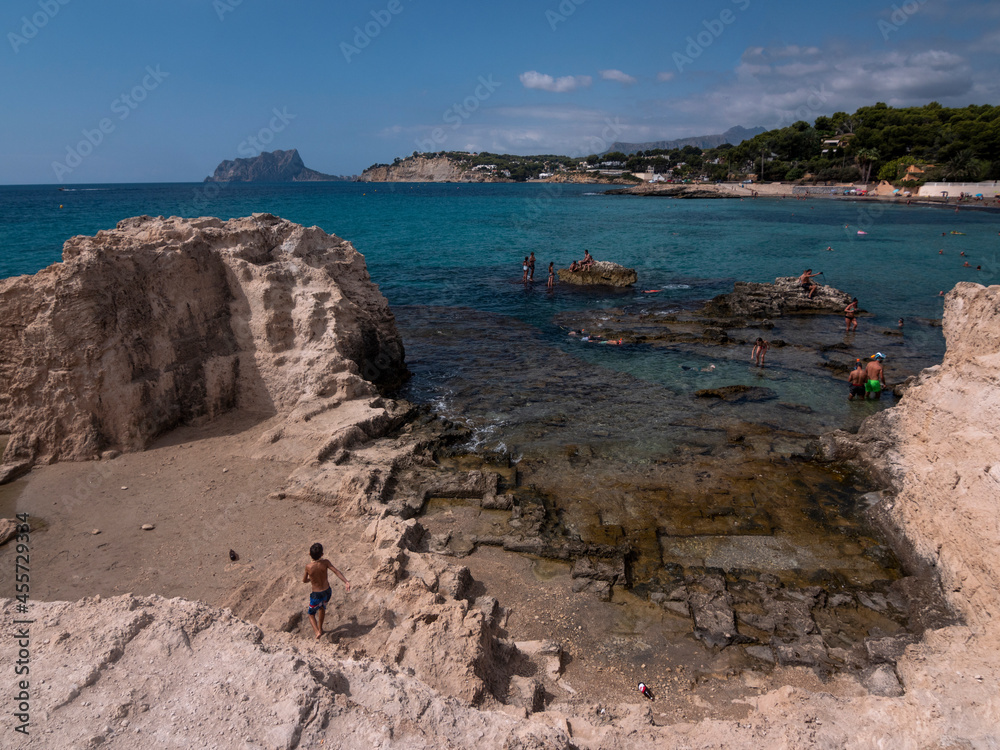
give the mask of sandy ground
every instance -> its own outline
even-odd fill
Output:
[[[237,615],[254,620],[263,610],[251,600],[257,587],[279,579],[301,586],[304,610],[309,586],[299,583],[310,543],[321,540],[329,557],[353,583],[354,591],[346,594],[337,582],[327,621],[332,649],[349,654],[355,626],[369,614],[363,608],[371,547],[360,538],[369,519],[346,517],[336,509],[274,497],[295,465],[247,458],[248,449],[269,426],[232,415],[205,427],[182,427],[159,440],[150,450],[102,462],[56,464],[37,468],[24,478],[0,488],[0,517],[28,512],[32,522],[31,598],[35,600],[74,600],[98,594],[105,597],[126,593],[195,599],[233,609]],[[736,661],[736,648],[714,654],[690,636],[690,623],[626,592],[616,591],[611,603],[573,592],[569,566],[485,547],[456,563],[468,566],[477,583],[472,593],[494,596],[508,609],[507,634],[513,641],[556,640],[565,648],[564,691],[549,699],[589,707],[635,702],[640,679],[654,689],[653,720],[663,724],[713,717],[738,720],[749,711],[744,700],[783,684],[846,695],[857,692],[856,683],[841,677],[824,683],[809,669],[797,668],[755,673],[751,664]],[[0,549],[0,563],[12,570],[14,549],[9,544]],[[311,640],[312,632],[304,617],[293,632]],[[4,596],[13,596],[13,584],[5,586]],[[240,558],[230,561],[231,548]]]

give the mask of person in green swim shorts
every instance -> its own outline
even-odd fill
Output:
[[[865,370],[866,379],[865,386],[866,396],[876,400],[880,399],[881,393],[885,386],[884,371],[883,362],[886,357],[880,352],[871,356],[871,361],[867,363]]]

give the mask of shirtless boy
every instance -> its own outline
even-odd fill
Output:
[[[866,376],[866,371],[860,359],[856,359],[856,368],[850,373],[848,378],[849,386],[849,393],[848,400],[852,401],[857,397],[861,400],[865,400],[866,396],[866,390],[865,386]]]
[[[803,290],[808,292],[808,298],[812,298],[819,285],[812,281],[812,278],[821,275],[823,272],[812,273],[812,269],[807,269],[798,279],[798,283],[803,289]]]
[[[866,394],[871,394],[872,399],[879,400],[885,385],[883,364],[884,355],[878,353],[873,355],[871,360],[867,365],[865,370],[866,378],[865,388]]]
[[[330,561],[323,557],[323,546],[319,543],[315,543],[310,547],[309,554],[313,561],[305,566],[305,572],[302,583],[311,583],[312,589],[310,596],[308,611],[309,619],[318,640],[323,634],[323,626],[326,604],[330,601],[332,594],[332,588],[329,583],[327,570],[331,570],[345,585],[345,591],[350,592],[350,584],[346,578]]]

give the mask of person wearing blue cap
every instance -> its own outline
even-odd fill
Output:
[[[871,356],[871,360],[867,364],[865,370],[866,381],[865,386],[866,395],[870,396],[873,400],[879,400],[885,385],[883,361],[886,357],[880,352]]]

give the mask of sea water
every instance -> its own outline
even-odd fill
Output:
[[[31,273],[60,260],[63,241],[113,227],[122,219],[138,215],[239,217],[265,211],[351,240],[394,311],[413,376],[400,395],[470,426],[472,460],[503,456],[521,502],[545,504],[548,535],[594,542],[626,538],[637,553],[630,564],[633,584],[657,585],[669,566],[718,566],[769,571],[798,586],[831,576],[844,585],[865,587],[899,574],[862,515],[861,485],[847,470],[808,459],[813,438],[831,429],[854,429],[865,416],[892,405],[895,399],[848,403],[843,374],[817,365],[800,347],[771,348],[765,368],[752,367],[747,344],[711,347],[592,344],[570,335],[565,324],[584,312],[589,320],[612,319],[617,308],[654,317],[693,309],[741,280],[763,282],[813,269],[824,273],[819,280],[860,298],[862,333],[847,336],[840,316],[818,316],[800,323],[818,350],[849,361],[884,350],[889,382],[899,381],[901,361],[913,370],[939,363],[944,351],[940,295],[960,281],[997,282],[1000,216],[969,211],[814,199],[683,200],[604,195],[596,186],[317,183],[295,184],[45,186],[0,188],[0,277]],[[639,280],[634,289],[583,289],[564,284],[546,290],[548,262],[564,268],[586,248],[597,258],[636,268]],[[762,386],[774,395],[763,402],[733,403],[696,397],[697,390],[730,385]],[[521,283],[523,259],[533,250],[537,258],[534,284]],[[758,329],[733,332],[752,341]]]
[[[937,322],[944,302],[938,293],[961,281],[992,283],[997,279],[1000,217],[979,212],[815,199],[683,200],[604,195],[602,187],[550,184],[501,184],[309,183],[305,184],[164,184],[0,187],[0,278],[33,272],[60,260],[62,243],[72,235],[91,235],[133,215],[217,216],[226,219],[263,211],[342,236],[364,254],[372,278],[396,311],[413,377],[404,395],[469,421],[496,445],[528,447],[554,431],[539,427],[554,414],[572,413],[554,439],[565,442],[600,432],[615,432],[627,454],[642,432],[641,415],[690,410],[686,396],[701,388],[743,383],[768,385],[784,400],[811,409],[775,414],[773,408],[748,404],[746,414],[815,433],[856,423],[875,406],[849,405],[826,371],[812,374],[782,368],[780,351],[772,350],[766,370],[748,367],[749,356],[711,358],[657,348],[589,346],[569,335],[556,317],[573,311],[625,308],[659,314],[687,308],[732,289],[735,280],[766,281],[811,269],[824,272],[818,280],[858,296],[869,316],[860,325],[895,329],[897,318],[906,318],[906,344],[934,364],[943,355],[944,341]],[[564,268],[586,249],[595,257],[638,269],[639,284],[626,290],[581,289],[564,285],[546,291],[548,262]],[[522,261],[533,250],[537,259],[534,284],[521,284]],[[649,452],[662,448],[662,432],[638,440]]]

